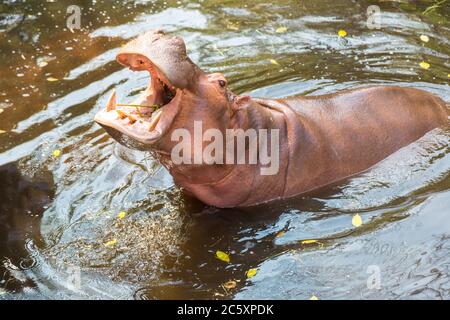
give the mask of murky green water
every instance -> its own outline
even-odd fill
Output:
[[[326,190],[297,199],[244,210],[221,210],[205,206],[196,200],[186,197],[174,186],[170,175],[147,154],[118,146],[93,120],[94,114],[102,108],[113,87],[122,95],[146,87],[147,74],[136,74],[124,69],[113,60],[121,44],[149,29],[160,28],[184,37],[193,60],[205,70],[225,73],[234,92],[259,96],[278,97],[299,94],[320,94],[370,84],[396,84],[427,89],[450,102],[450,6],[448,1],[424,14],[431,1],[279,1],[275,4],[254,1],[245,5],[240,1],[169,1],[157,3],[137,0],[113,4],[109,1],[82,1],[82,30],[66,30],[66,8],[77,1],[38,2],[4,1],[0,6],[0,131],[0,179],[0,299],[47,298],[131,299],[176,298],[259,298],[307,299],[314,295],[322,299],[364,298],[450,298],[450,128],[432,131],[418,142],[399,151],[369,171]],[[382,9],[381,29],[368,29],[366,22],[367,6],[374,4]],[[232,262],[228,264],[215,258],[216,250],[228,251]],[[363,224],[359,229],[352,226],[352,216],[361,214]],[[246,270],[258,268],[257,275],[247,280]],[[344,39],[337,37],[338,29],[345,29],[349,35]],[[427,71],[418,66],[423,60],[431,65]],[[429,42],[420,41],[419,35],[428,35]],[[117,219],[120,211],[126,211],[125,219]],[[61,157],[52,156],[54,150],[61,150]]]

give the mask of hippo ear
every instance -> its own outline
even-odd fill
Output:
[[[232,107],[233,110],[236,111],[240,109],[242,109],[248,106],[250,101],[251,101],[251,97],[249,96],[240,96],[235,99],[233,104]]]

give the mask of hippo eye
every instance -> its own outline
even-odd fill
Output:
[[[226,82],[223,80],[219,80],[218,82],[221,87],[225,87],[226,86]]]
[[[138,60],[139,64],[142,65],[144,64],[144,61],[142,60]]]

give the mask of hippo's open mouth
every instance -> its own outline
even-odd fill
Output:
[[[118,62],[134,71],[146,71],[150,73],[151,81],[147,88],[137,100],[129,104],[123,104],[117,103],[116,95],[114,91],[106,104],[106,108],[97,113],[95,119],[114,139],[127,146],[142,150],[149,150],[153,144],[167,133],[172,125],[175,118],[181,109],[181,101],[202,73],[186,54],[186,47],[182,38],[165,35],[162,30],[153,30],[146,33],[131,41],[119,50],[116,58]]]
[[[147,58],[137,55],[118,55],[117,60],[134,71],[140,71],[147,70],[150,74],[150,82],[148,86],[138,99],[129,104],[123,104],[117,103],[116,92],[114,90],[107,102],[106,107],[95,115],[95,121],[101,125],[115,138],[122,142],[126,145],[130,145],[129,140],[131,139],[146,145],[153,143],[165,134],[169,128],[178,111],[180,98],[182,90],[172,85],[164,74]],[[140,149],[144,148],[133,146]]]

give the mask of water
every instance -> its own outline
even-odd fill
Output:
[[[278,1],[276,5],[257,1],[244,5],[242,1],[169,1],[157,3],[137,0],[113,4],[109,1],[94,1],[82,7],[81,30],[68,31],[65,27],[66,9],[73,1],[39,2],[4,1],[0,6],[0,108],[4,110],[0,115],[0,146],[0,299],[88,298],[95,299],[213,298],[261,298],[308,299],[313,295],[323,299],[357,298],[450,299],[450,127],[435,130],[416,143],[404,148],[365,173],[311,195],[249,209],[214,209],[184,195],[175,187],[169,174],[147,154],[121,147],[93,122],[93,116],[104,104],[112,89],[116,88],[124,102],[130,101],[147,85],[148,75],[124,70],[113,59],[122,44],[146,30],[157,28],[183,36],[192,59],[207,72],[223,72],[236,93],[256,96],[279,97],[298,94],[315,95],[371,84],[397,84],[425,89],[449,101],[450,9],[448,2],[427,14],[423,13],[431,1]],[[382,12],[381,30],[367,28],[366,7],[378,3]],[[227,264],[215,258],[216,250],[229,252],[232,263]],[[361,214],[363,225],[356,229],[351,222],[355,214]],[[255,277],[247,279],[246,270],[258,268]],[[336,37],[340,28],[349,32],[345,39]],[[419,67],[421,60],[432,65],[427,71]],[[418,39],[421,34],[429,36],[428,44]],[[117,218],[120,211],[126,211],[125,219]],[[53,157],[54,150],[61,150],[61,156]],[[280,27],[288,28],[285,32],[275,32]]]

